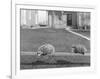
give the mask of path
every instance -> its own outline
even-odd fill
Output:
[[[76,35],[86,39],[89,40],[91,39],[89,38],[88,37],[78,33],[74,32],[69,29],[66,28],[66,30]]]

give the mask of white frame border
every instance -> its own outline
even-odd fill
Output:
[[[11,69],[12,74],[12,78],[21,78],[25,77],[23,78],[28,77],[38,77],[38,74],[40,78],[43,76],[59,75],[68,74],[84,73],[89,72],[94,72],[96,68],[96,59],[95,61],[96,57],[96,54],[93,53],[96,52],[95,47],[95,43],[96,39],[95,38],[95,34],[96,28],[95,29],[94,26],[96,27],[95,21],[96,20],[95,17],[96,19],[95,14],[96,14],[95,12],[95,8],[91,7],[87,7],[87,8],[83,6],[81,7],[74,6],[72,7],[68,6],[70,7],[66,6],[68,7],[64,6],[66,7],[62,6],[46,6],[42,5],[38,6],[40,5],[23,4],[13,4],[11,5],[15,7],[12,7],[12,48],[11,52],[12,50],[11,56],[12,54],[12,61],[11,59],[12,63],[11,62],[12,66],[12,71]],[[89,67],[79,67],[75,68],[77,67],[73,68],[72,67],[70,68],[54,68],[52,69],[53,68],[47,69],[38,69],[34,70],[36,69],[32,70],[34,69],[30,70],[20,70],[20,48],[19,50],[20,42],[19,44],[20,40],[19,41],[20,37],[20,29],[19,27],[20,23],[19,18],[20,20],[20,14],[19,12],[20,8],[35,9],[39,9],[52,10],[56,10],[71,11],[78,11],[87,12],[91,12],[91,36],[92,34],[91,39],[91,66]]]

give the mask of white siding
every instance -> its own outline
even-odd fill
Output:
[[[38,11],[38,24],[42,24],[47,25],[48,23],[48,12],[46,11]]]
[[[90,13],[86,13],[81,12],[77,13],[78,15],[78,21],[77,19],[78,22],[78,26],[81,26],[90,25]]]
[[[21,10],[20,13],[21,11],[20,15],[21,13],[21,19],[20,17],[21,22],[20,20],[21,24],[22,25],[26,25],[26,10]]]

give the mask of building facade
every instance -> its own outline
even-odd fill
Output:
[[[75,29],[83,28],[84,27],[88,27],[86,26],[90,27],[90,13],[88,12],[81,12],[67,11],[56,11],[46,10],[48,11],[44,10],[46,11],[38,10],[21,10],[21,21],[20,19],[21,23],[21,26],[26,25],[24,26],[31,27],[46,27],[50,28],[48,27],[53,28],[65,28],[69,27]]]

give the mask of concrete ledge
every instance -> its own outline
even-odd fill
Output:
[[[75,54],[75,53],[65,53],[63,52],[61,53],[61,52],[60,53],[54,53],[54,54],[52,54],[52,58],[56,59],[56,60],[65,60],[71,62],[71,63],[90,63],[90,53],[86,53],[85,55],[82,55],[82,54]],[[21,52],[21,56],[22,58],[21,58],[21,61],[26,60],[26,61],[23,62],[27,62],[27,60],[30,62],[33,60],[34,61],[34,57],[36,60],[39,57],[36,55],[36,52]],[[41,60],[43,57],[41,57]],[[27,59],[27,57],[29,58]],[[25,57],[24,56],[25,56]],[[26,58],[25,58],[26,57]],[[31,57],[31,58],[30,58]],[[32,57],[33,57],[33,58]],[[29,60],[28,60],[29,59]]]

